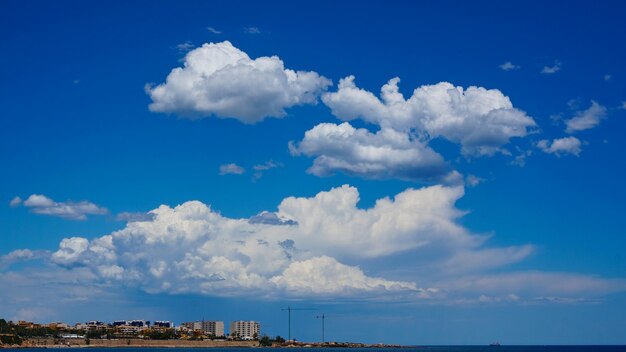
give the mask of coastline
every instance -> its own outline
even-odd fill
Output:
[[[0,344],[0,349],[7,348],[19,349],[22,348],[226,348],[230,347],[241,348],[257,348],[261,347],[270,348],[404,348],[412,346],[408,346],[385,344],[370,344],[346,342],[328,342],[324,343],[314,342],[302,342],[296,341],[285,343],[275,344],[271,346],[261,346],[259,341],[244,341],[210,340],[193,341],[187,340],[155,340],[133,339],[56,339],[50,338],[34,339],[25,339],[21,345],[14,345]]]
[[[199,341],[179,340],[155,340],[133,339],[56,339],[51,338],[47,339],[25,339],[21,345],[0,345],[0,349],[3,348],[130,348],[200,348],[223,347],[241,347],[248,348],[260,346],[258,341],[231,341],[203,340]]]

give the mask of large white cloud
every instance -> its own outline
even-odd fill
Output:
[[[285,115],[285,109],[297,105],[315,103],[322,92],[331,84],[330,80],[312,71],[296,71],[285,68],[283,62],[276,56],[252,59],[244,52],[235,47],[228,40],[220,43],[205,44],[191,51],[186,55],[183,67],[174,68],[163,83],[154,87],[147,87],[147,92],[153,100],[149,107],[151,111],[171,113],[190,118],[213,116],[225,118],[234,118],[246,123],[254,123],[262,120],[266,117],[281,117]]]
[[[535,272],[509,272],[504,268],[528,258],[534,251],[534,246],[489,247],[486,242],[489,237],[473,234],[459,224],[459,219],[464,213],[454,205],[464,192],[462,186],[435,186],[406,190],[391,198],[383,198],[367,209],[358,208],[359,191],[346,185],[309,197],[288,197],[281,201],[276,212],[263,212],[248,219],[227,218],[199,201],[190,201],[175,207],[161,206],[135,221],[129,221],[123,229],[98,238],[71,237],[62,240],[57,251],[53,253],[19,250],[0,257],[0,272],[15,262],[46,257],[57,266],[87,278],[90,286],[139,288],[149,293],[195,293],[218,296],[248,296],[271,298],[349,298],[386,299],[393,297],[411,301],[419,300],[501,302],[532,300],[542,296],[561,302],[579,302],[579,298],[597,297],[605,293],[625,290],[624,280],[596,278],[575,274]],[[562,280],[564,285],[543,286],[546,282]]]
[[[437,243],[443,243],[448,246],[474,247],[481,239],[473,236],[455,221],[464,213],[455,207],[455,203],[464,193],[462,187],[431,186],[419,189],[408,189],[392,198],[380,198],[371,209],[358,209],[359,194],[356,188],[345,185],[327,192],[321,192],[311,198],[289,197],[282,201],[278,208],[278,214],[283,217],[293,219],[298,223],[298,227],[294,229],[297,236],[295,245],[319,254],[329,254],[342,258],[354,258],[361,257],[372,258],[389,255]]]
[[[418,288],[414,280],[371,276],[354,264],[413,251],[427,253],[426,248],[439,248],[438,262],[443,263],[464,253],[475,252],[472,262],[479,256],[488,262],[499,261],[495,266],[521,260],[530,253],[525,248],[481,249],[485,238],[471,234],[456,222],[463,213],[453,205],[463,194],[463,187],[432,186],[420,189],[409,189],[393,197],[380,199],[369,209],[358,209],[359,193],[355,188],[346,185],[308,198],[289,197],[283,200],[275,213],[265,212],[250,219],[235,219],[224,217],[201,202],[191,201],[173,208],[162,206],[150,212],[151,216],[140,221],[130,222],[123,229],[93,240],[78,237],[66,238],[51,256],[51,261],[63,267],[85,266],[102,280],[138,286],[149,292],[185,293],[192,292],[216,295],[279,295],[306,296],[323,294],[330,296],[380,295],[386,292],[420,294],[433,291]],[[516,259],[503,263],[499,258],[504,254]]]
[[[444,82],[433,85],[425,85],[415,89],[412,96],[407,99],[399,92],[399,78],[394,78],[382,87],[380,99],[370,92],[356,86],[353,75],[341,80],[337,91],[323,94],[322,100],[338,118],[347,121],[358,118],[385,128],[392,128],[398,131],[416,130],[420,133],[426,133],[432,138],[441,137],[462,145],[462,152],[467,155],[490,155],[509,142],[511,138],[527,136],[529,128],[536,125],[533,119],[512,105],[510,99],[498,90],[472,86],[466,89]]]
[[[303,154],[316,158],[309,172],[319,176],[340,172],[365,178],[392,178],[432,182],[460,182],[461,176],[447,165],[442,156],[429,147],[431,139],[443,138],[460,145],[462,154],[466,156],[477,156],[492,155],[498,151],[509,154],[503,147],[514,137],[525,137],[536,124],[532,118],[513,106],[509,98],[496,89],[488,89],[473,86],[466,89],[446,82],[418,87],[408,99],[401,94],[398,87],[399,79],[395,77],[382,87],[380,97],[356,86],[354,75],[341,79],[337,91],[323,94],[322,99],[336,117],[345,121],[360,119],[377,126],[378,130],[374,133],[362,128],[357,129],[346,123],[339,125],[323,123],[306,132],[304,138],[299,144],[290,143],[291,154]]]
[[[442,157],[422,142],[405,133],[386,128],[381,130],[374,134],[363,128],[357,129],[346,122],[339,125],[328,123],[323,123],[306,132],[304,138],[298,145],[292,144],[292,153],[316,157],[309,172],[319,176],[328,176],[337,171],[366,178],[373,178],[377,179],[394,178],[409,180],[417,179],[431,181],[439,181],[449,175],[451,170]]]

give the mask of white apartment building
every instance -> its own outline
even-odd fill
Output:
[[[204,321],[186,322],[182,323],[180,327],[186,328],[192,331],[199,331],[206,335],[223,336],[225,335],[224,326],[224,321],[208,321],[202,320]]]
[[[245,339],[249,339],[254,337],[258,337],[260,334],[260,323],[255,321],[233,321],[230,325],[230,334],[232,335],[233,333],[240,338]]]

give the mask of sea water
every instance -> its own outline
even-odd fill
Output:
[[[431,352],[527,352],[604,352],[615,352],[622,351],[626,352],[626,346],[589,346],[591,345],[579,346],[572,345],[570,346],[424,346],[393,348],[284,348],[282,352]],[[199,350],[211,350],[207,352],[252,352],[278,352],[276,348],[241,348],[237,347],[219,348],[143,348],[119,347],[125,352],[199,352]],[[111,352],[112,348],[87,348],[89,352]],[[56,352],[76,352],[77,348],[52,348]],[[41,352],[39,348],[20,348],[19,352]]]

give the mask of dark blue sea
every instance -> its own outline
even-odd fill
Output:
[[[397,352],[425,352],[429,351],[438,352],[544,352],[611,352],[626,351],[626,346],[594,346],[586,345],[584,346],[423,346],[396,348],[288,348],[280,349],[286,352]],[[278,352],[279,349],[273,348],[204,348],[121,348],[125,352],[197,352],[202,349],[212,352],[248,352],[252,349],[256,352]],[[112,352],[112,348],[87,348],[86,351],[91,352]],[[77,348],[53,348],[54,351],[63,352],[76,352]],[[20,348],[19,352],[41,352],[41,349]]]

